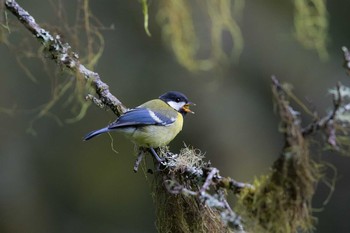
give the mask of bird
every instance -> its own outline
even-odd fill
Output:
[[[170,91],[163,94],[157,98],[146,102],[132,109],[129,109],[113,122],[105,127],[91,132],[84,137],[84,142],[94,137],[107,132],[116,131],[122,133],[140,148],[148,150],[159,163],[163,161],[155,151],[155,149],[169,144],[183,128],[183,117],[188,113],[195,113],[190,109],[190,105],[194,105],[183,93],[176,91]]]

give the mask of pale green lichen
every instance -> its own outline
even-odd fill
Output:
[[[294,0],[294,32],[296,38],[305,48],[310,49],[316,50],[320,58],[323,60],[327,59],[329,55],[327,49],[329,17],[327,11],[326,4],[326,0]]]
[[[146,33],[150,38],[151,36],[151,34],[149,30],[149,22],[148,5],[148,1],[146,0],[141,0],[142,7],[144,18],[144,29]]]
[[[238,22],[244,7],[244,0],[229,0],[215,1],[209,0],[201,1],[195,6],[188,1],[184,0],[161,0],[157,16],[158,21],[162,28],[163,39],[169,46],[175,55],[178,62],[186,68],[191,71],[208,70],[225,67],[233,61],[237,61],[244,47],[244,43],[242,33]],[[197,31],[198,23],[194,18],[194,11],[202,8],[204,17],[209,20],[211,26],[205,37],[210,37],[209,47],[211,48],[210,52],[203,56],[198,54],[203,54],[205,41]],[[229,36],[231,40],[223,46],[224,36]],[[225,47],[231,47],[230,51],[223,48]]]

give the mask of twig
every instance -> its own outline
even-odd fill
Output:
[[[342,99],[340,89],[342,84],[338,83],[336,87],[337,92],[333,97],[333,109],[329,114],[322,118],[316,120],[302,129],[301,128],[302,136],[306,137],[322,129],[325,130],[327,137],[327,141],[333,148],[337,149],[336,140],[336,136],[335,134],[336,130],[334,124],[334,122],[336,115],[342,104]],[[273,84],[275,87],[277,92],[283,93],[287,93],[284,90],[282,86],[277,79],[273,75],[272,80]],[[298,113],[291,109],[288,109],[288,111],[292,111],[291,114],[293,115]],[[348,54],[349,58],[350,60],[350,54]]]
[[[144,151],[140,149],[136,160],[134,166],[133,171],[134,169],[135,174],[137,172],[140,164],[145,155]]]
[[[248,183],[239,182],[229,177],[221,177],[219,174],[217,178],[216,177],[217,187],[221,187],[231,191],[235,194],[239,194],[242,190],[246,188],[250,189],[254,189],[254,186]]]
[[[337,149],[336,140],[336,136],[335,134],[336,130],[334,125],[334,121],[337,113],[341,106],[343,101],[343,99],[341,95],[341,85],[339,82],[336,87],[337,94],[336,92],[333,97],[333,108],[331,112],[327,115],[324,117],[320,119],[315,121],[304,128],[302,129],[302,133],[304,137],[312,134],[316,132],[321,129],[325,129],[328,138],[327,141],[333,148]]]
[[[344,57],[344,62],[343,66],[347,71],[348,75],[350,75],[350,53],[347,47],[343,46],[342,48]]]
[[[209,187],[213,182],[213,178],[216,173],[218,173],[218,169],[214,168],[212,168],[210,172],[207,176],[205,181],[201,189],[200,188],[200,193],[204,192],[209,189]]]
[[[95,90],[100,99],[103,104],[107,106],[118,116],[119,116],[126,111],[126,107],[113,95],[110,93],[108,85],[102,81],[98,73],[93,72],[80,63],[78,54],[72,51],[70,45],[67,43],[63,43],[59,35],[54,36],[48,31],[44,29],[38,25],[33,17],[26,11],[14,0],[6,0],[5,4],[6,8],[16,16],[19,20],[41,43],[44,47],[45,51],[51,55],[51,59],[58,63],[62,67],[64,67],[73,73],[81,75],[87,80],[91,82],[95,88]]]

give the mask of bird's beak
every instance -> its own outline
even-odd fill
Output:
[[[191,110],[190,109],[190,105],[196,105],[194,103],[190,102],[189,102],[185,104],[182,108],[183,111],[187,113],[191,113],[193,114],[195,113]]]

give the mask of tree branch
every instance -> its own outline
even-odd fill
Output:
[[[315,121],[304,128],[302,129],[302,133],[304,137],[308,136],[322,129],[326,130],[327,140],[328,144],[330,144],[333,148],[337,148],[335,131],[334,122],[336,115],[342,105],[342,101],[343,99],[341,95],[341,90],[340,92],[341,85],[339,82],[336,87],[336,92],[333,96],[333,110],[327,115],[322,118]]]
[[[347,71],[348,75],[350,75],[350,53],[347,47],[343,46],[342,48],[344,60],[343,66]]]
[[[175,229],[179,229],[179,225],[169,215],[177,215],[182,223],[186,222],[188,229],[192,229],[196,232],[201,232],[206,229],[211,229],[211,232],[233,232],[229,229],[228,225],[242,232],[243,228],[240,222],[240,218],[237,214],[233,212],[226,199],[227,190],[231,190],[237,194],[244,188],[252,188],[251,185],[238,182],[229,177],[221,177],[218,169],[202,161],[202,158],[196,154],[194,148],[183,154],[176,155],[169,152],[163,153],[166,161],[162,170],[157,170],[155,179],[160,182],[155,184],[155,188],[163,191],[154,193],[158,198],[166,197],[167,202],[158,209],[165,218],[158,216],[158,220],[162,219],[157,228],[164,228],[168,230],[170,225],[174,225]],[[98,74],[88,69],[80,63],[78,54],[72,51],[70,45],[62,41],[59,35],[54,36],[48,31],[44,29],[36,23],[34,18],[26,11],[14,0],[6,0],[5,4],[7,9],[15,15],[18,19],[40,42],[44,46],[44,51],[50,55],[50,58],[62,67],[77,75],[81,75],[88,81],[92,83],[99,98],[97,98],[89,94],[86,98],[92,101],[99,107],[107,106],[118,116],[125,112],[127,109],[117,98],[110,93],[108,85],[102,81]],[[135,163],[134,170],[136,172],[144,155],[143,151],[141,151]],[[178,205],[178,211],[171,211],[168,215],[166,210],[168,207],[172,209],[172,205]],[[193,203],[196,207],[191,207],[193,211],[189,211],[188,203]],[[182,217],[181,210],[186,213]],[[200,189],[199,188],[199,183],[203,183]],[[166,221],[171,223],[168,225],[165,223]],[[186,202],[183,201],[186,197]]]
[[[119,116],[126,111],[126,107],[113,95],[109,92],[109,86],[101,80],[99,74],[88,69],[80,63],[78,54],[72,51],[70,45],[67,43],[63,43],[59,35],[54,36],[48,31],[44,29],[38,25],[33,17],[26,11],[14,0],[6,0],[5,5],[8,10],[13,13],[24,26],[39,40],[44,47],[45,52],[51,55],[51,59],[61,66],[67,69],[73,73],[78,75],[82,75],[85,79],[91,82],[94,87],[97,94],[103,106],[107,106],[109,108],[118,116]]]

